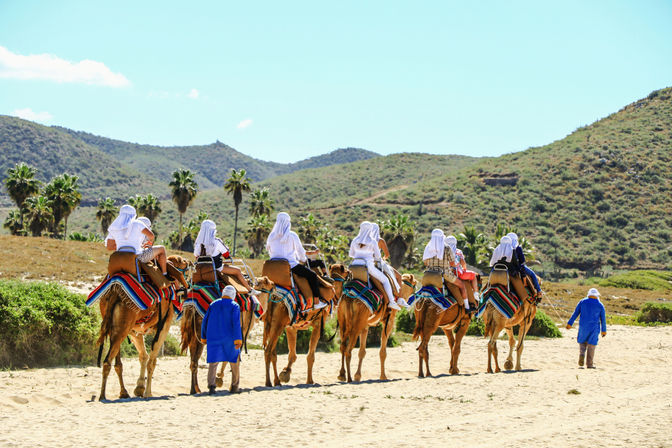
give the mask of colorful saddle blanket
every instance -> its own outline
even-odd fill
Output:
[[[427,299],[429,300],[442,310],[448,309],[457,303],[456,298],[451,294],[450,290],[446,289],[445,294],[434,286],[424,286],[409,298],[408,303],[410,305],[423,299]]]
[[[145,310],[163,299],[168,299],[172,301],[174,305],[179,303],[176,298],[175,290],[174,286],[161,290],[148,282],[139,282],[135,276],[125,273],[117,273],[111,276],[107,276],[103,282],[89,294],[86,302],[87,306],[93,306],[99,299],[107,294],[114,288],[119,288],[123,290],[127,299],[136,307],[140,310]]]
[[[348,297],[362,301],[372,314],[376,313],[379,309],[382,302],[382,294],[370,287],[365,283],[359,280],[350,280],[345,283],[343,287],[343,294]]]
[[[483,294],[481,303],[476,317],[480,317],[483,313],[488,303],[490,303],[504,316],[508,319],[512,318],[515,313],[519,308],[521,304],[521,300],[513,292],[509,292],[506,288],[500,285],[498,285],[489,287]]]
[[[193,285],[188,293],[187,298],[182,306],[184,308],[189,306],[193,306],[202,318],[209,308],[210,304],[214,301],[220,298],[220,289],[211,283],[202,282]],[[263,309],[260,303],[254,301],[251,297],[247,297],[237,294],[234,301],[239,305],[241,312],[252,310],[258,319],[263,313]]]
[[[273,296],[269,298],[270,301],[283,304],[287,309],[290,319],[290,325],[295,324],[300,313],[304,313],[312,310],[317,302],[315,298],[306,299],[297,289],[288,289],[278,285],[275,285],[275,290]],[[331,312],[333,304],[330,303],[328,307],[326,307],[327,313]]]

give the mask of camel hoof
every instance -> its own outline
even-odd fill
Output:
[[[519,365],[517,366],[516,366],[515,370],[517,371],[521,371],[522,369],[523,368]]]
[[[272,387],[272,384],[269,379],[267,382],[266,380],[265,387]]]
[[[101,401],[105,401],[107,400],[105,395],[100,395],[98,401],[103,402]]]
[[[488,368],[486,372],[492,374],[493,372],[494,371],[490,368]]]
[[[501,371],[501,370],[498,366],[495,370],[495,373],[500,373]]]
[[[221,388],[223,386],[224,382],[223,383],[223,378],[217,377],[216,380],[216,387]]]
[[[355,374],[354,379],[355,380],[353,381],[360,382],[361,378],[361,374]]]
[[[418,376],[418,378],[424,378],[425,376],[423,373],[419,373]]]
[[[315,384],[313,380],[311,379],[310,379],[306,381],[306,384],[310,385]]]
[[[134,396],[138,397],[142,397],[144,396],[145,388],[144,386],[137,386],[134,390]]]
[[[286,383],[290,381],[291,376],[291,372],[287,370],[283,370],[279,375],[280,382],[282,382]]]
[[[379,379],[382,381],[387,381],[388,379],[386,375],[381,375]],[[430,376],[429,373],[428,376]]]
[[[513,368],[513,362],[510,360],[506,360],[504,366],[505,369],[508,370],[512,370]]]
[[[130,396],[126,390],[122,390],[120,393],[119,398],[122,399],[130,398]]]
[[[455,375],[459,374],[459,369],[455,368],[453,368],[449,370],[449,372],[451,375]]]
[[[274,387],[277,386],[281,386],[281,381],[279,379],[275,379],[277,380],[274,380]]]
[[[346,379],[344,374],[339,374],[337,377],[338,380],[345,383]]]

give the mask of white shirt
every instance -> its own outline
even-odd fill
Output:
[[[215,238],[212,245],[205,245],[206,256],[215,257],[221,254],[224,254],[230,251],[223,242],[219,238]],[[194,256],[201,256],[201,247],[197,247],[199,248],[194,248]]]
[[[379,251],[376,251],[377,247],[370,244],[365,244],[363,248],[358,244],[356,244],[352,247],[351,256],[354,259],[362,259],[368,261],[373,262],[377,252],[379,255]]]
[[[286,259],[289,263],[291,268],[295,267],[300,262],[305,262],[307,261],[305,249],[303,247],[298,236],[295,232],[290,231],[286,242],[282,242],[277,240],[268,243],[266,248],[271,259],[275,258]]]
[[[131,222],[132,229],[129,238],[125,240],[126,230],[110,230],[106,239],[113,239],[116,244],[117,250],[125,246],[127,247],[131,247],[135,250],[136,254],[142,253],[142,245],[146,236],[141,232],[147,228],[142,222],[135,220]]]

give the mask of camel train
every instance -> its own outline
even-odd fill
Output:
[[[128,337],[138,351],[141,369],[134,393],[138,397],[152,397],[152,379],[160,350],[172,323],[179,319],[181,334],[181,349],[190,355],[190,394],[201,394],[198,382],[198,363],[204,350],[201,334],[201,324],[210,304],[219,298],[225,285],[232,285],[236,290],[245,349],[250,330],[260,321],[263,325],[263,340],[266,386],[271,387],[290,381],[293,366],[297,359],[296,344],[298,331],[312,330],[307,357],[306,384],[314,384],[312,373],[317,345],[324,333],[325,322],[335,314],[340,338],[341,367],[337,379],[344,382],[361,381],[369,327],[381,326],[380,357],[380,380],[386,380],[385,366],[387,342],[394,328],[399,303],[413,309],[415,320],[413,340],[418,340],[418,377],[430,377],[428,344],[432,335],[440,328],[448,339],[451,352],[449,374],[459,374],[458,362],[462,340],[474,315],[484,319],[488,358],[487,373],[500,372],[497,356],[497,338],[503,329],[509,336],[509,354],[504,365],[505,369],[512,369],[514,345],[517,353],[515,369],[520,371],[524,338],[532,323],[541,292],[529,278],[514,269],[512,251],[498,246],[491,262],[492,270],[484,287],[478,274],[473,281],[461,284],[435,265],[429,265],[419,280],[412,274],[399,272],[384,263],[377,248],[385,248],[369,223],[360,228],[352,263],[327,265],[323,257],[315,264],[315,250],[309,258],[295,247],[299,260],[272,257],[264,262],[261,274],[258,278],[242,259],[233,259],[223,245],[221,251],[205,249],[217,246],[211,224],[209,241],[207,236],[199,240],[194,263],[176,255],[167,257],[165,274],[157,260],[145,261],[131,251],[113,251],[110,257],[107,278],[88,296],[87,305],[99,304],[102,320],[99,338],[99,367],[105,343],[109,341],[107,353],[103,359],[100,400],[106,400],[105,390],[113,359],[120,386],[120,398],[129,398],[122,376],[121,343]],[[289,351],[287,365],[278,374],[277,363],[277,342],[284,331]],[[287,237],[294,238],[286,219],[282,230],[274,235],[287,246]],[[351,373],[352,352],[359,340],[358,367],[353,377]],[[149,355],[145,347],[144,335],[153,334]],[[451,269],[450,248],[438,257],[450,261],[444,268]],[[217,387],[222,387],[225,363],[217,376]],[[376,259],[359,258],[367,249],[367,244]],[[513,333],[513,326],[519,326],[517,345]]]

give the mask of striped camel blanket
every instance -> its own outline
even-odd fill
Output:
[[[382,294],[370,287],[365,283],[359,280],[351,280],[346,282],[343,287],[343,294],[348,297],[362,301],[372,314],[376,313],[379,309],[382,302]]]
[[[160,302],[162,298],[175,300],[175,291],[174,287],[161,290],[148,282],[139,282],[135,276],[125,273],[118,273],[111,276],[107,276],[103,282],[89,294],[86,303],[87,306],[93,306],[99,299],[116,290],[120,290],[125,293],[122,297],[126,298],[130,305],[135,307],[140,310],[146,310],[156,302]]]
[[[442,310],[448,309],[457,303],[457,299],[451,294],[450,290],[446,289],[445,292],[440,291],[439,289],[433,286],[424,286],[409,298],[408,302],[411,306],[414,302],[419,302],[424,299],[428,299],[434,304]]]
[[[504,316],[508,319],[510,319],[520,307],[521,302],[512,290],[510,293],[506,288],[500,285],[490,287],[483,293],[481,303],[476,317],[481,317],[488,303],[490,303]]]
[[[290,319],[290,325],[295,324],[300,313],[304,313],[312,310],[317,302],[316,298],[305,298],[296,288],[288,289],[278,285],[275,285],[275,289],[273,295],[269,299],[270,302],[281,303],[287,308]],[[328,314],[331,312],[333,304],[329,302],[329,306],[325,308]]]
[[[221,284],[219,289],[211,283],[201,282],[193,285],[188,292],[187,298],[182,306],[184,308],[193,306],[198,314],[203,317],[209,308],[210,304],[221,297],[220,291],[224,288]],[[260,303],[250,298],[237,293],[235,302],[239,305],[241,312],[252,310],[257,318],[260,318],[264,311]]]

